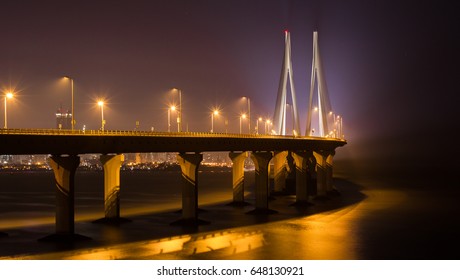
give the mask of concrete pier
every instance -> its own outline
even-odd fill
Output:
[[[295,190],[296,172],[295,162],[292,155],[292,151],[288,151],[288,153],[286,159],[286,184],[285,193],[288,194],[295,194]]]
[[[327,156],[323,151],[315,152],[317,151],[313,152],[313,153],[316,159],[316,164],[317,184],[317,197],[326,197],[327,193],[326,180],[326,160]]]
[[[306,152],[293,152],[292,155],[294,159],[296,167],[296,203],[307,203],[308,201],[307,182],[307,164],[308,156]]]
[[[111,221],[115,222],[120,220],[120,197],[119,199],[120,191],[120,169],[122,164],[124,160],[124,154],[119,154],[117,155],[101,155],[100,160],[103,166],[104,174],[104,211],[105,217],[103,218],[107,221]]]
[[[232,174],[233,196],[233,200],[232,205],[245,205],[244,196],[244,165],[245,159],[249,156],[249,152],[242,152],[238,153],[230,152],[229,156],[232,161]]]
[[[182,219],[172,224],[189,225],[196,225],[201,223],[198,219],[198,169],[200,164],[203,159],[203,155],[198,153],[192,154],[181,153],[177,155],[177,159],[179,163],[181,168],[182,180]]]
[[[288,153],[287,151],[275,151],[274,154],[273,160],[274,166],[273,164],[274,172],[274,192],[277,193],[284,192],[286,189],[286,160]]]
[[[273,156],[272,152],[252,152],[251,157],[254,163],[255,167],[255,207],[257,208],[249,213],[262,214],[269,214],[275,212],[268,208],[269,186],[269,180],[268,167],[269,163]]]
[[[54,172],[56,201],[56,217],[55,219],[56,233],[41,239],[41,241],[65,241],[65,242],[83,238],[84,237],[74,234],[74,202],[75,184],[74,179],[76,170],[80,162],[80,157],[73,155],[68,156],[54,155],[48,158],[48,163]]]
[[[339,193],[334,189],[333,178],[333,158],[335,154],[335,151],[329,151],[327,156],[326,159],[326,170],[325,174],[326,178],[326,190],[328,194],[330,194]]]

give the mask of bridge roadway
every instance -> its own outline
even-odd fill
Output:
[[[268,206],[270,162],[273,162],[274,191],[285,191],[287,170],[295,170],[296,186],[296,204],[307,205],[312,198],[319,196],[326,196],[333,191],[333,158],[336,148],[346,145],[345,139],[312,137],[244,134],[234,134],[182,132],[121,131],[37,129],[1,129],[0,134],[0,155],[41,154],[50,155],[48,162],[54,172],[56,191],[56,233],[43,239],[46,240],[73,240],[79,237],[74,231],[74,176],[80,162],[79,154],[101,154],[100,158],[104,171],[104,201],[105,217],[101,219],[102,222],[117,223],[122,222],[119,206],[120,180],[120,168],[124,160],[123,153],[176,152],[182,175],[182,219],[175,223],[183,225],[197,225],[202,221],[198,219],[198,170],[203,157],[201,152],[220,151],[228,151],[233,164],[233,201],[235,205],[244,204],[244,161],[249,155],[255,164],[255,209],[251,212],[264,214],[272,213]]]
[[[182,153],[189,152],[234,151],[271,151],[298,150],[314,149],[319,150],[330,150],[345,144],[344,140],[332,138],[304,137],[246,134],[203,133],[199,132],[160,132],[138,131],[121,131],[111,130],[107,131],[93,130],[84,130],[32,129],[1,129],[0,134],[0,155],[29,154],[83,154],[98,153],[102,154],[117,153],[172,152]]]

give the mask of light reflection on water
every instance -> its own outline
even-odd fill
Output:
[[[210,230],[184,234],[177,231],[164,239],[162,234],[149,236],[147,231],[144,241],[125,240],[130,228],[104,228],[101,236],[110,242],[90,248],[34,254],[28,253],[14,257],[18,259],[361,259],[372,254],[369,248],[372,236],[363,230],[363,225],[366,230],[375,228],[374,235],[379,229],[386,230],[379,221],[391,219],[395,216],[385,216],[388,209],[392,213],[400,209],[407,212],[405,207],[416,207],[409,191],[382,187],[370,182],[360,182],[367,187],[358,191],[362,197],[333,210],[321,211],[298,216],[293,208],[285,205],[277,210],[281,213],[271,217],[283,216],[283,218],[268,219],[261,223],[253,223],[230,227],[222,226]],[[175,197],[166,204],[160,200],[148,204],[137,202],[122,204],[122,216],[153,213],[157,210],[180,208],[180,197]],[[0,219],[0,228],[9,229],[26,225],[54,224],[54,213],[39,212],[44,215],[29,215],[25,212],[19,212],[18,217],[33,216],[33,219]],[[231,193],[215,188],[200,194],[200,204],[229,200]],[[88,212],[77,212],[77,221],[100,219],[102,213],[89,208]],[[213,225],[220,218],[219,213],[210,211],[208,215]],[[355,194],[346,192],[347,188],[343,188],[344,193],[338,200],[346,200]],[[371,245],[380,249],[388,244],[379,246],[372,243]],[[166,222],[164,226],[166,232],[169,226]],[[10,217],[16,216],[13,212],[9,212]],[[242,208],[234,211],[244,212]],[[322,202],[315,203],[321,207]],[[236,220],[242,216],[234,216]],[[276,203],[276,199],[269,204]],[[245,215],[247,220],[251,216]],[[153,224],[147,224],[150,228]],[[3,242],[8,242],[5,238]]]
[[[123,259],[131,259],[178,258],[176,257],[184,258],[210,252],[217,251],[221,254],[227,255],[236,254],[256,249],[264,245],[264,238],[262,232],[245,232],[223,231],[198,235],[186,235],[154,240],[128,243],[127,244],[90,249],[76,250],[68,252],[59,252],[36,255],[24,256],[16,257],[19,259],[64,259],[81,260],[96,259],[100,260]],[[166,254],[175,254],[169,256]]]

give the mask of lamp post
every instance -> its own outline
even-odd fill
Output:
[[[247,99],[248,113],[248,129],[249,129],[248,133],[251,133],[251,117],[250,102],[250,98],[248,97],[242,97]]]
[[[262,117],[259,117],[256,121],[256,134],[259,134],[259,121],[262,122],[263,121]]]
[[[214,116],[218,116],[219,115],[219,111],[216,109],[212,111],[211,116],[211,133],[214,133]]]
[[[315,134],[315,130],[313,127],[309,133],[309,136],[313,136]],[[316,115],[318,111],[318,107],[314,107],[313,112],[314,114],[315,112],[314,116],[316,119]],[[313,121],[313,116],[312,119]]]
[[[293,105],[289,104],[286,104],[286,111],[288,107],[289,109],[290,107],[291,114],[292,130],[292,135],[297,136],[297,131],[295,130],[294,115],[294,110]]]
[[[70,80],[71,86],[71,129],[74,130],[75,121],[74,116],[74,79],[69,76],[65,76],[63,77],[69,80]]]
[[[172,105],[168,111],[168,132],[170,132],[170,114],[171,110],[173,112],[178,111],[176,106],[174,104],[173,107]],[[177,117],[177,127],[179,133],[180,131],[180,119],[181,118]],[[178,113],[179,115],[179,112]]]
[[[339,114],[336,118],[337,128],[337,133],[338,137],[337,135],[336,137],[341,139],[344,138],[343,131],[343,123],[342,118]]]
[[[167,131],[170,132],[170,125],[171,127],[170,120],[170,111],[171,111],[169,107],[167,113],[168,111],[168,127]]]
[[[100,100],[102,101],[98,101],[99,108],[100,106],[101,108],[101,131],[104,131],[105,122],[104,117],[104,101]]]
[[[330,128],[331,130],[329,131],[333,133],[331,134],[334,134],[334,138],[336,133],[335,120],[335,115],[333,111],[329,111],[328,116],[327,114],[327,119],[328,129],[329,127],[330,121],[328,120],[332,119],[332,128]]]
[[[13,98],[14,94],[12,92],[8,92],[5,94],[4,101],[4,129],[7,129],[7,99],[9,99]]]
[[[270,132],[270,129],[271,121],[268,119],[265,121],[264,134],[267,134],[267,128]]]
[[[240,133],[241,135],[242,133],[242,119],[246,119],[246,114],[242,114],[239,119],[239,123],[240,127],[239,125]]]
[[[177,88],[174,88],[172,89],[178,91],[179,97],[179,104],[177,120],[178,126],[178,132],[181,132],[182,130],[182,98],[182,94],[181,90]]]

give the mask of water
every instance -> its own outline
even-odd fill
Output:
[[[181,216],[177,211],[181,205],[180,182],[180,172],[175,170],[158,172],[148,171],[123,171],[121,177],[121,215],[133,221],[117,227],[90,223],[103,216],[102,172],[78,172],[76,178],[76,232],[93,238],[89,241],[70,244],[43,243],[35,240],[54,232],[54,200],[53,177],[51,172],[29,172],[25,174],[0,173],[0,230],[10,235],[0,238],[0,257],[26,259],[456,259],[460,258],[459,249],[458,203],[459,191],[455,188],[415,184],[406,180],[382,180],[375,176],[349,179],[338,172],[335,185],[342,195],[325,200],[315,201],[313,206],[302,208],[290,206],[295,200],[295,196],[278,196],[270,200],[270,208],[279,212],[273,215],[261,216],[245,214],[254,206],[232,207],[226,205],[232,198],[231,170],[204,171],[199,174],[199,188],[200,218],[211,223],[195,228],[185,228],[169,225]],[[253,172],[247,174],[247,201],[252,203],[254,176]]]

